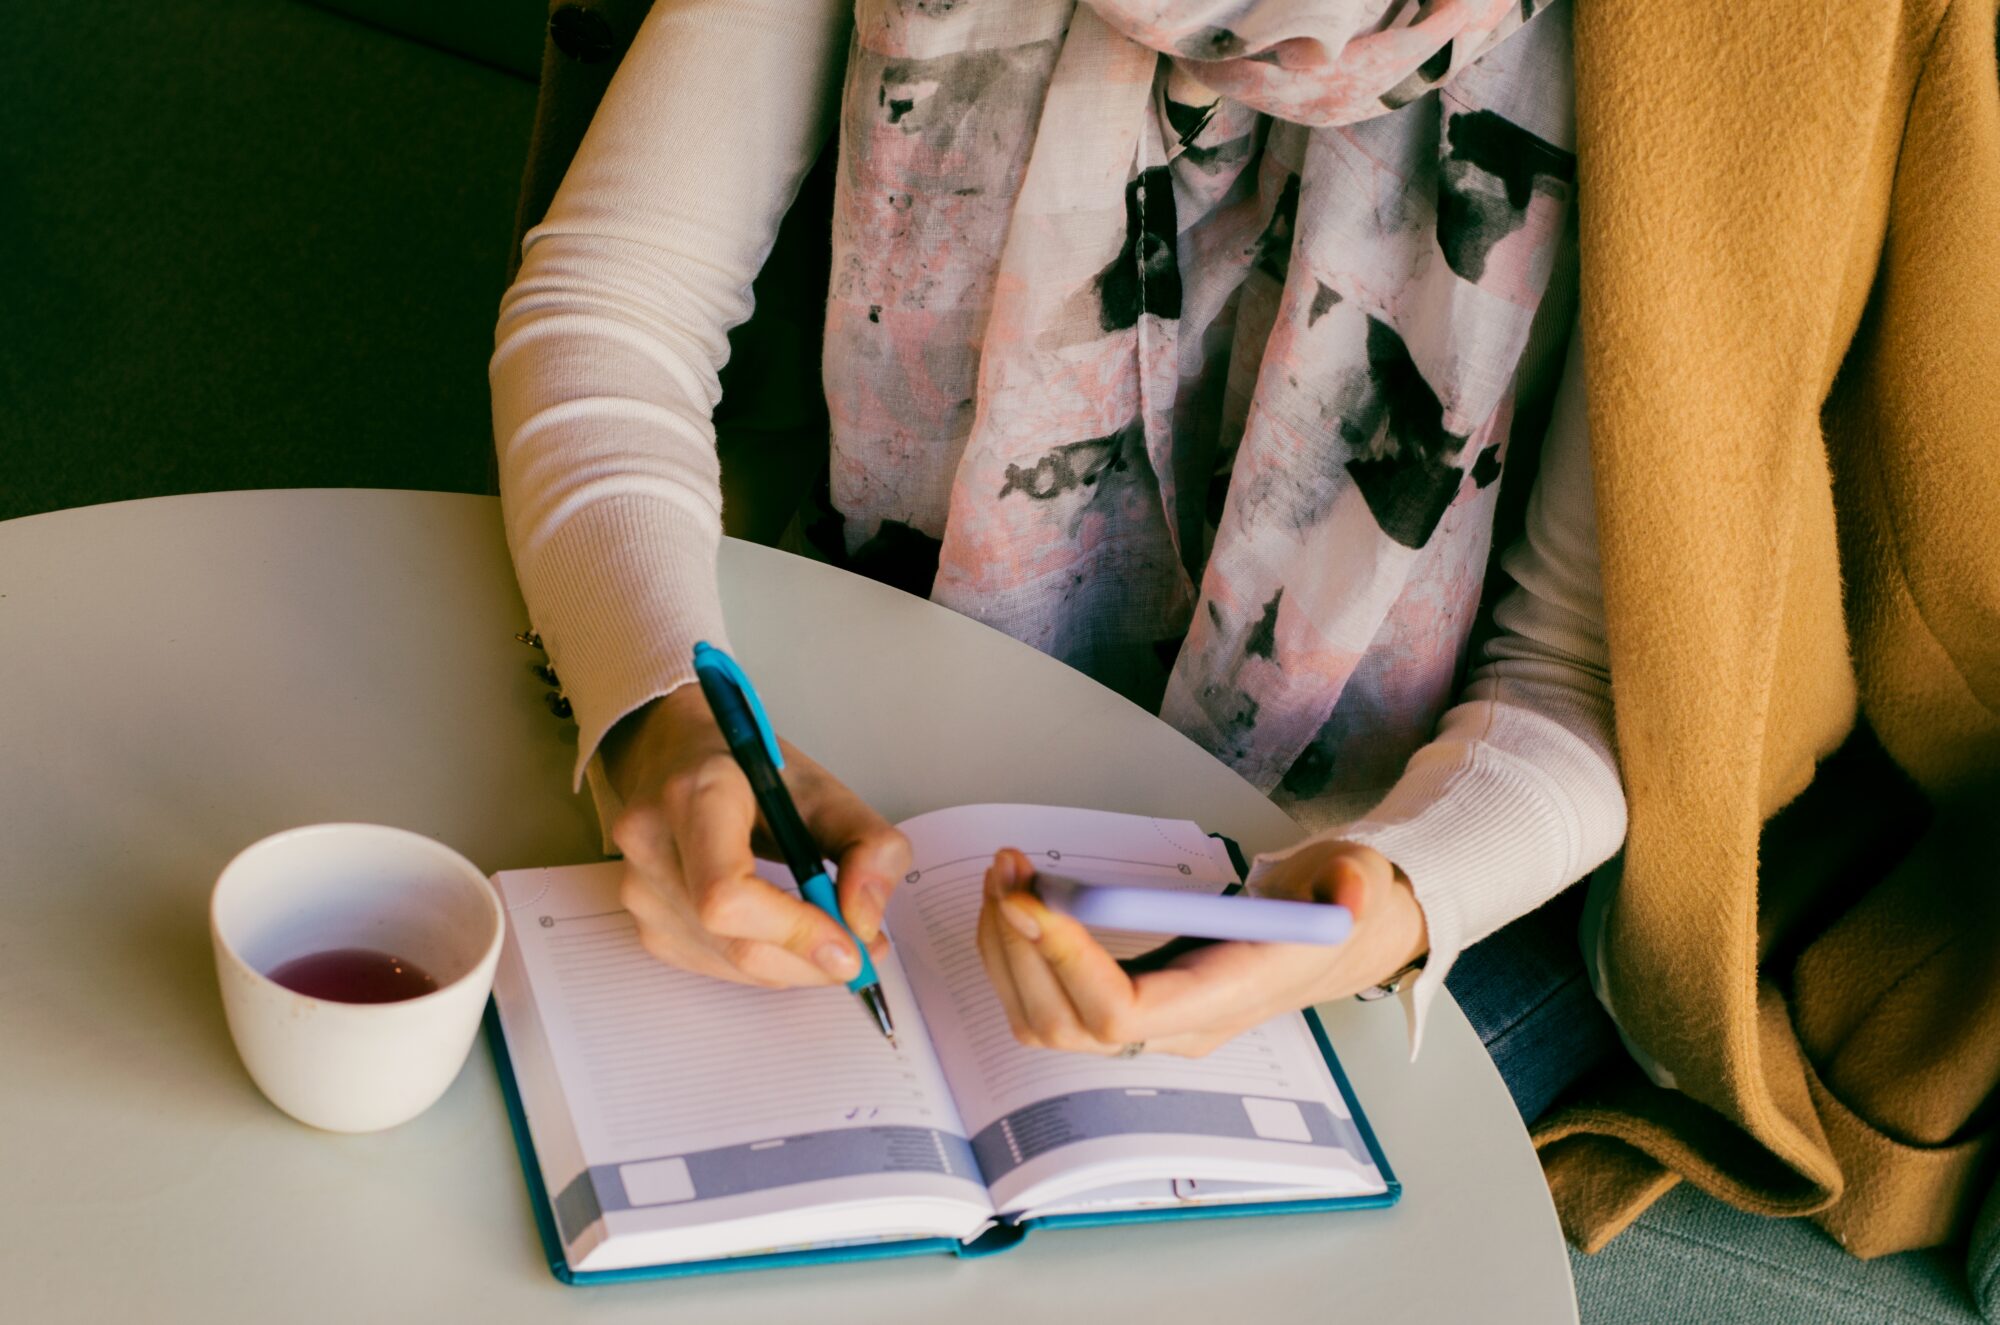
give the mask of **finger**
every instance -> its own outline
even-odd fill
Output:
[[[741,983],[762,983],[754,976],[736,967],[714,944],[683,907],[676,907],[670,898],[683,895],[676,876],[669,890],[663,891],[657,880],[628,865],[620,881],[619,902],[632,915],[641,945],[651,956],[665,964],[715,978]]]
[[[1138,1014],[1134,982],[1082,924],[1043,905],[1038,898],[1024,892],[1012,892],[1001,901],[1002,914],[1025,923],[1016,932],[1020,948],[1032,955],[1034,969],[1089,1037],[1100,1044],[1116,1046],[1146,1038],[1151,1031]],[[1032,1008],[1036,999],[1024,985],[1023,998]],[[1020,963],[1016,963],[1017,980],[1021,979]]]
[[[870,942],[879,934],[885,907],[897,884],[910,869],[912,857],[907,839],[861,798],[832,778],[821,773],[811,778],[801,810],[805,822],[822,849],[838,862],[838,896],[842,913],[849,927],[863,943]]]
[[[1280,1013],[1312,1002],[1306,993],[1326,973],[1329,949],[1309,945],[1233,942],[1210,945],[1184,956],[1162,970],[1142,975],[1135,980],[1135,1016],[1149,1045],[1175,1037],[1221,1032],[1226,1040]]]
[[[976,945],[980,958],[1017,1042],[1031,1048],[1044,1047],[1027,1022],[1002,946],[1000,931],[1004,925],[990,904],[982,904],[976,930]]]
[[[741,980],[741,974],[729,968],[692,913],[664,797],[656,794],[653,798],[628,801],[611,823],[609,834],[626,864],[620,879],[620,903],[633,917],[641,943],[651,955],[664,963],[719,978]]]
[[[751,982],[770,987],[796,987],[833,984],[836,979],[818,966],[775,944],[752,939],[727,939],[720,944],[720,951],[725,961]]]
[[[1012,886],[1029,873],[1018,853],[1003,852],[989,872],[985,907],[994,911],[994,927],[1000,935],[1001,951],[1021,1003],[1023,1016],[1036,1037],[1046,1046],[1073,1052],[1106,1052],[1109,1046],[1085,1024],[1067,990],[1043,955],[1041,917],[1050,914],[1032,895]]]
[[[1247,1026],[1239,1028],[1228,1027],[1185,1033],[1145,1042],[1144,1053],[1149,1056],[1157,1054],[1192,1059],[1205,1057],[1252,1027]]]
[[[1145,1043],[1147,1050],[1194,1057],[1203,1055],[1281,1012],[1315,1001],[1306,994],[1314,978],[1324,973],[1327,950],[1310,946],[1261,943],[1210,944],[1176,959],[1171,965],[1131,978],[1131,993],[1122,1016],[1085,1027],[1114,1044]]]
[[[662,868],[671,873],[677,872],[673,835],[661,808],[652,802],[626,803],[611,825],[609,835],[628,867],[649,874],[658,873]]]
[[[734,779],[721,775],[692,791],[679,806],[674,830],[685,887],[699,925],[717,938],[758,940],[780,946],[837,981],[846,981],[858,971],[859,959],[853,943],[838,922],[798,896],[778,889],[755,874],[755,860],[750,848],[750,832],[755,813],[755,802],[739,771]]]
[[[1105,1047],[1085,1030],[1072,1004],[1045,962],[996,903],[989,901],[983,909],[989,913],[989,925],[998,934],[1001,959],[1020,1004],[1022,1020],[1035,1042],[1044,1047],[1073,1052],[1105,1052]]]

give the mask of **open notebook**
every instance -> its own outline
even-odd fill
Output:
[[[899,1034],[893,1049],[844,987],[775,991],[736,986],[673,970],[647,956],[617,898],[618,862],[497,874],[510,922],[495,986],[496,1049],[553,1268],[568,1282],[945,1250],[972,1255],[1013,1244],[1031,1228],[1145,1218],[1388,1205],[1400,1192],[1315,1020],[1297,1013],[1274,1019],[1198,1061],[1153,1054],[1123,1061],[1023,1048],[1013,1038],[973,946],[984,868],[1002,845],[1120,881],[1217,892],[1237,877],[1228,847],[1189,823],[1074,809],[989,805],[941,810],[903,823],[916,863],[885,918],[893,952],[876,962]],[[1156,937],[1103,934],[1112,952],[1128,956],[1159,942]]]

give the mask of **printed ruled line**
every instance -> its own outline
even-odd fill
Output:
[[[552,917],[555,923],[559,924],[582,920],[599,919],[611,916],[625,916],[629,914],[621,908],[574,916],[560,916]]]
[[[613,892],[601,886],[565,888],[558,883],[543,902],[552,921],[523,926],[522,941],[539,952],[532,979],[551,982],[543,1006],[561,1028],[558,1070],[572,1082],[572,1097],[589,1104],[579,1121],[593,1144],[668,1153],[774,1134],[880,1124],[932,1126],[952,1110],[933,1095],[928,1066],[912,1045],[892,1052],[846,991],[834,985],[776,992],[718,981],[663,964],[645,950],[630,912],[611,906]]]
[[[905,883],[915,883],[935,871],[957,865],[978,861],[990,863],[991,855],[976,855],[957,858],[915,868],[905,878]]]

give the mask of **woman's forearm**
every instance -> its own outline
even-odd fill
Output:
[[[843,0],[661,0],[624,59],[546,217],[524,240],[521,272],[502,300],[490,373],[505,529],[524,599],[573,705],[580,730],[578,779],[605,733],[620,717],[690,678],[689,655],[694,639],[724,637],[714,578],[721,503],[712,418],[729,331],[751,313],[751,286],[801,180],[829,133],[852,10]]]

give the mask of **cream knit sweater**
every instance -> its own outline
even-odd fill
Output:
[[[750,316],[750,292],[787,206],[830,129],[842,77],[852,5],[845,0],[685,0],[655,7],[623,62],[545,220],[525,237],[521,271],[501,304],[490,374],[505,528],[527,607],[571,698],[580,730],[577,783],[588,780],[605,823],[617,808],[595,752],[606,731],[628,712],[694,678],[689,659],[696,639],[727,640],[714,578],[722,521],[712,414],[728,330]],[[1522,539],[1502,560],[1516,585],[1495,610],[1499,633],[1436,735],[1377,806],[1315,805],[1305,827],[1378,848],[1409,876],[1428,923],[1432,956],[1408,994],[1414,1053],[1429,1004],[1461,949],[1542,903],[1618,850],[1627,822],[1615,755],[1578,338],[1573,337]]]

